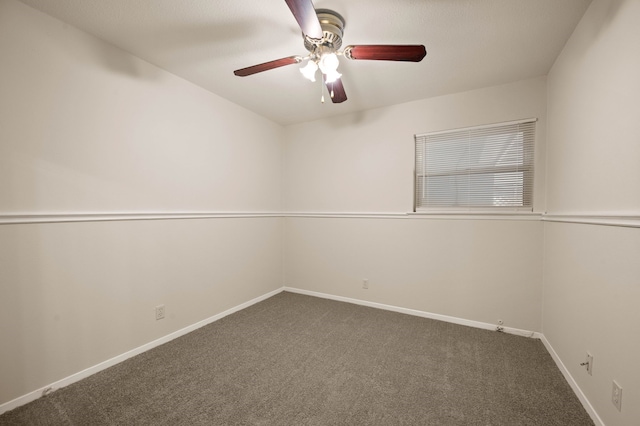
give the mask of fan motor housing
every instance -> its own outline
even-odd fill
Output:
[[[317,49],[318,46],[324,46],[329,48],[332,50],[338,50],[342,45],[342,40],[345,23],[344,18],[335,11],[327,9],[316,9],[316,13],[322,29],[323,31],[323,38],[319,43],[304,36],[304,44],[306,49],[311,52]]]

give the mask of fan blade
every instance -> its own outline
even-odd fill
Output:
[[[294,16],[304,35],[312,39],[322,40],[323,36],[323,32],[313,4],[311,0],[285,0],[287,4]]]
[[[331,99],[333,103],[341,103],[347,100],[347,96],[342,83],[341,79],[337,79],[337,80],[331,83],[327,83],[325,77],[325,85],[331,96],[332,93]]]
[[[354,46],[348,46],[344,49],[344,53],[347,58],[355,60],[378,60],[401,61],[420,62],[426,55],[426,49],[424,45],[358,45]]]
[[[291,56],[289,57],[283,58],[275,60],[252,66],[234,71],[234,75],[243,77],[284,66],[299,63],[301,60],[301,58],[297,56]]]

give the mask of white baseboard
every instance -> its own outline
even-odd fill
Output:
[[[496,330],[496,325],[487,323],[427,312],[367,301],[322,293],[290,287],[284,287],[284,291],[318,297],[376,308],[407,314],[432,319],[488,330]],[[542,333],[507,327],[504,327],[503,332],[516,335],[540,339],[543,344],[578,398],[596,426],[606,426],[601,419],[565,366],[553,348]]]
[[[496,325],[487,323],[438,314],[395,306],[362,300],[322,293],[290,287],[284,287],[284,291],[312,296],[339,301],[371,307],[426,318],[488,330],[496,330]],[[536,338],[540,338],[540,333],[526,330],[508,327],[502,327],[502,332],[527,337]]]
[[[74,383],[144,352],[168,342],[229,315],[241,310],[275,295],[283,291],[283,288],[279,288],[249,301],[236,306],[218,314],[181,329],[148,343],[117,356],[50,384],[21,396],[15,399],[0,405],[0,414],[26,404],[35,400],[46,394]]]
[[[284,291],[366,306],[431,319],[488,330],[495,330],[497,325],[422,311],[351,298],[289,287],[282,287],[277,289],[201,321],[98,364],[0,405],[0,414],[6,412],[35,400],[48,393],[69,385],[151,349],[161,345],[220,319],[264,300]],[[516,335],[540,339],[596,426],[605,426],[596,412],[553,348],[542,333],[507,327],[503,327],[503,332]]]
[[[556,352],[543,334],[541,334],[540,339],[563,375],[589,415],[594,422],[596,426],[606,426],[597,413],[568,370]]]

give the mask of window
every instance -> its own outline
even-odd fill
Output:
[[[416,149],[415,180],[415,211],[452,210],[532,210],[534,161],[535,119],[424,134],[415,136]]]

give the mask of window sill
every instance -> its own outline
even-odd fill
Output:
[[[454,211],[426,211],[408,212],[407,215],[411,217],[420,218],[462,220],[466,219],[483,220],[533,220],[538,221],[542,219],[543,215],[542,213],[527,211],[473,211],[467,210],[463,211],[458,210]]]

